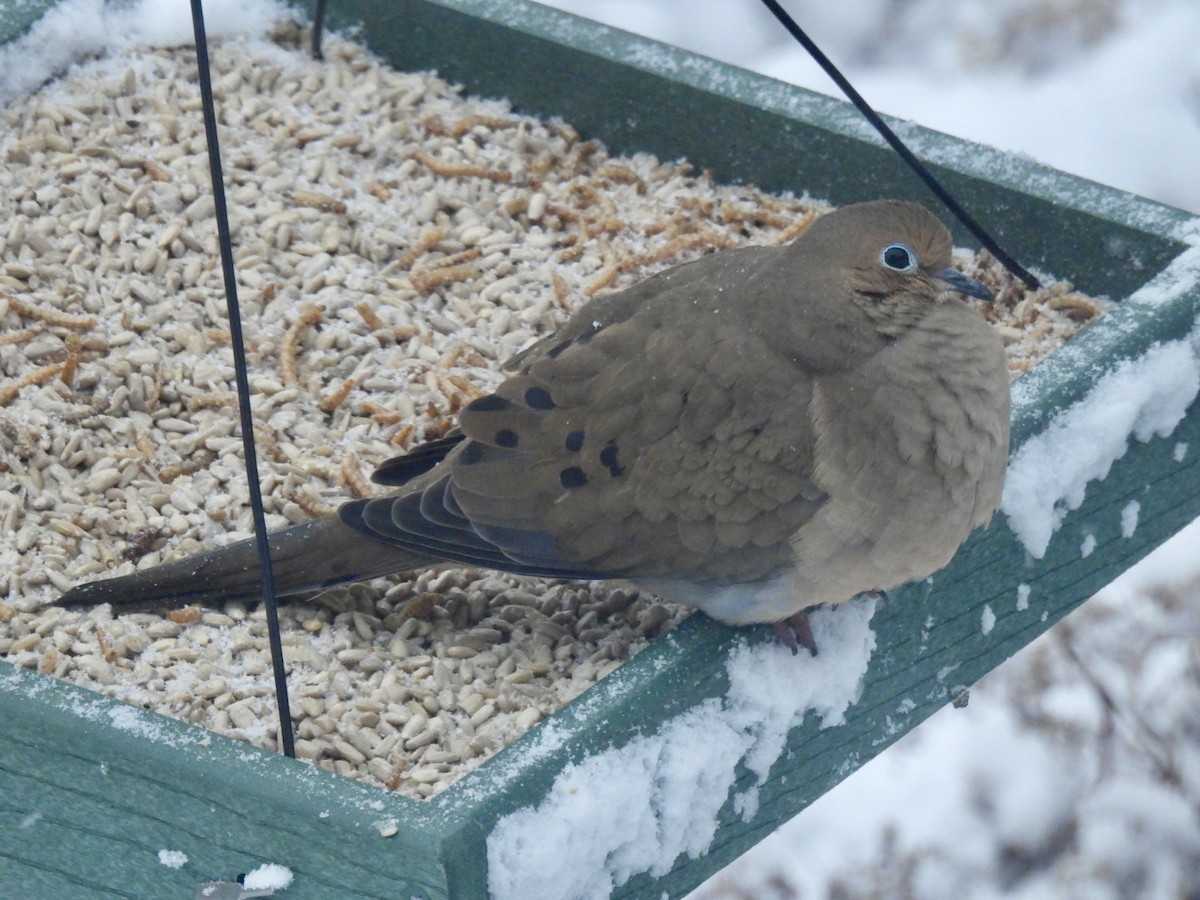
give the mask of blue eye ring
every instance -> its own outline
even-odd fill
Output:
[[[884,247],[880,255],[880,261],[884,267],[902,273],[909,273],[917,271],[920,265],[915,251],[908,245],[902,242],[892,242]]]

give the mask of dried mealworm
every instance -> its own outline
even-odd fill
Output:
[[[471,261],[479,258],[482,254],[482,250],[477,247],[472,247],[449,256],[429,263],[426,268],[430,269],[437,268],[446,268],[460,265],[462,263]]]
[[[335,508],[324,501],[310,489],[302,489],[291,494],[288,498],[313,518],[331,515],[335,512]]]
[[[721,204],[721,218],[728,223],[749,222],[753,224],[782,230],[792,223],[791,217],[769,209],[759,208],[746,208],[738,205],[731,201],[727,201]]]
[[[447,237],[446,229],[433,227],[425,230],[414,244],[397,258],[396,267],[401,270],[410,269],[414,262]]]
[[[168,182],[172,180],[172,175],[170,170],[154,160],[148,159],[139,161],[139,165],[148,177],[155,181],[162,182]]]
[[[1101,311],[1100,307],[1090,298],[1077,294],[1066,294],[1066,295],[1051,297],[1047,304],[1051,309],[1062,312],[1070,318],[1077,321],[1089,321],[1099,315]]]
[[[202,470],[217,459],[217,453],[207,449],[203,449],[194,453],[185,460],[165,467],[159,473],[159,482],[169,484],[181,476],[190,474]]]
[[[445,377],[462,393],[473,399],[484,396],[487,392],[460,375],[450,374]]]
[[[557,217],[565,222],[579,222],[583,221],[585,217],[580,211],[573,208],[556,203],[547,203],[545,212],[551,215]]]
[[[454,138],[458,138],[479,125],[491,129],[497,129],[517,127],[520,123],[516,120],[479,114],[465,116],[457,121],[452,125],[447,125],[440,116],[431,116],[425,119],[421,124],[429,134],[437,136],[448,136]]]
[[[340,472],[343,483],[347,486],[358,496],[362,498],[368,498],[374,496],[374,492],[369,481],[363,474],[359,463],[356,457],[352,452],[343,457]]]
[[[394,328],[393,333],[398,340],[407,340],[420,334],[420,328],[412,325],[402,325]]]
[[[589,297],[610,286],[622,268],[616,259],[611,247],[604,243],[601,247],[605,262],[600,274],[589,283],[584,289],[584,294]]]
[[[506,171],[489,169],[485,167],[467,163],[453,163],[441,160],[423,151],[419,151],[413,154],[412,158],[427,167],[435,174],[446,178],[469,177],[478,177],[494,181],[498,183],[508,183],[511,179],[511,173]]]
[[[448,283],[466,280],[479,273],[479,266],[474,262],[481,254],[480,248],[473,248],[410,273],[409,278],[415,290],[424,293]]]
[[[594,237],[603,233],[615,234],[619,233],[627,227],[625,223],[619,218],[615,216],[606,216],[587,220],[585,224],[585,231],[588,237]]]
[[[358,384],[356,379],[351,378],[346,380],[337,390],[319,402],[318,406],[321,411],[327,414],[332,414],[336,409],[340,407],[345,400]]]
[[[557,255],[556,260],[561,263],[573,262],[582,256],[586,245],[579,235],[567,235],[563,242],[569,245]]]
[[[451,418],[447,417],[442,417],[434,421],[429,422],[425,425],[424,432],[424,437],[426,441],[430,441],[439,439],[445,436],[448,432],[452,430],[455,424]]]
[[[356,305],[355,309],[367,325],[371,331],[377,331],[386,328],[385,324],[368,304],[364,302]]]
[[[118,656],[110,641],[105,630],[97,626],[96,631],[97,644],[102,657],[108,662],[113,662]]]
[[[634,185],[638,194],[643,195],[648,191],[645,181],[634,171],[629,167],[615,163],[609,162],[598,167],[594,173],[597,178],[607,179],[615,182]]]
[[[653,236],[667,232],[674,234],[678,232],[680,228],[689,218],[688,214],[681,210],[677,210],[669,216],[647,225],[642,228],[643,233],[648,236]]]
[[[16,398],[23,388],[44,383],[59,375],[66,369],[67,363],[63,362],[43,367],[28,373],[13,383],[0,389],[0,406],[6,405]]]
[[[0,346],[27,342],[44,333],[44,329],[38,328],[30,328],[0,336]]]
[[[205,409],[229,407],[236,402],[236,394],[225,392],[223,393],[210,393],[188,397],[185,402],[187,409],[193,412]]]
[[[332,212],[338,214],[344,214],[347,210],[346,204],[342,201],[321,193],[307,190],[296,190],[292,196],[293,202],[298,206]]]
[[[808,228],[817,217],[815,212],[809,211],[801,215],[779,233],[775,239],[777,243],[782,244],[787,243],[793,240],[808,229]]]
[[[408,414],[387,409],[371,401],[366,401],[361,404],[361,408],[375,421],[381,425],[390,425],[399,423],[408,417]]]
[[[410,274],[410,280],[414,288],[423,294],[448,283],[464,281],[478,273],[478,266],[469,264],[464,265],[442,268]]]
[[[82,347],[78,334],[69,333],[65,341],[67,356],[60,374],[61,380],[68,386],[72,385],[76,374],[80,354]]]
[[[157,448],[143,428],[136,428],[134,431],[134,443],[137,449],[145,460],[153,460],[157,452]]]
[[[571,177],[576,177],[583,173],[588,160],[600,150],[599,142],[593,140],[576,143],[572,146],[570,152],[563,157],[559,167]]]
[[[295,386],[299,384],[295,366],[298,350],[297,346],[300,334],[317,323],[323,315],[323,308],[319,306],[312,306],[303,310],[297,320],[287,329],[280,353],[280,371],[285,384]]]
[[[713,249],[721,249],[733,246],[733,241],[728,236],[709,231],[702,231],[673,238],[657,250],[647,253],[626,261],[620,268],[627,270],[632,268],[661,263],[689,250],[705,247]]]
[[[274,434],[266,424],[256,421],[253,426],[256,440],[261,452],[274,461],[281,463],[287,462],[287,456],[280,446]]]
[[[401,426],[391,438],[389,442],[403,448],[407,448],[413,433],[414,427],[413,423],[409,422]]]
[[[386,202],[392,199],[393,193],[391,189],[377,180],[370,182],[367,187],[367,192],[382,202]]]
[[[44,309],[27,303],[7,293],[5,297],[10,307],[20,315],[29,318],[34,318],[53,326],[61,327],[76,330],[90,330],[96,327],[98,321],[92,316],[81,316],[71,315],[55,309]]]
[[[568,302],[570,294],[570,289],[568,284],[564,278],[556,271],[551,271],[551,282],[555,299],[559,306],[566,311],[571,311],[571,306]]]

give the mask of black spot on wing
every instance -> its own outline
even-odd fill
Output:
[[[564,444],[565,448],[570,452],[577,452],[582,448],[585,437],[584,431],[580,430],[575,430],[567,434]]]
[[[546,410],[551,410],[555,408],[555,404],[549,392],[543,388],[539,387],[529,387],[524,394],[524,401],[531,409]]]
[[[571,489],[581,487],[587,484],[587,476],[583,469],[577,466],[573,466],[560,471],[560,482],[564,488]]]
[[[520,442],[518,434],[511,429],[504,428],[497,431],[494,436],[494,441],[497,446],[505,448],[514,448],[518,446]]]
[[[625,469],[620,465],[618,457],[619,453],[619,448],[615,441],[610,441],[603,449],[600,454],[600,462],[607,467],[611,476],[615,478],[624,473]]]

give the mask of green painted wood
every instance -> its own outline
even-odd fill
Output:
[[[0,44],[6,44],[26,33],[31,24],[41,18],[52,4],[42,0],[7,0],[0,8]]]
[[[738,634],[697,615],[439,798],[423,803],[406,800],[0,664],[0,894],[38,896],[187,896],[202,879],[231,878],[265,861],[284,863],[298,875],[287,897],[486,897],[486,839],[499,818],[540,800],[564,764],[627,742],[705,700],[725,695],[725,662]],[[720,177],[849,201],[889,195],[930,201],[916,181],[843,104],[556,12],[501,0],[334,0],[333,24],[361,23],[372,49],[400,68],[434,68],[478,95],[509,97],[520,111],[561,117],[617,150],[649,150],[667,158],[687,157]],[[879,642],[860,699],[838,728],[819,730],[813,721],[795,729],[749,823],[725,809],[721,831],[704,859],[680,859],[662,879],[639,876],[616,890],[619,897],[679,896],[716,871],[1023,646],[1200,513],[1200,411],[1194,403],[1187,418],[1168,439],[1135,443],[1057,532],[1043,560],[1030,560],[1000,516],[931,581],[898,589],[872,622]],[[1120,361],[1190,332],[1200,314],[1200,293],[1179,258],[1186,214],[971,144],[901,123],[902,133],[1021,260],[1111,298],[1126,298],[1147,281],[1178,287],[1168,301],[1126,303],[1020,381],[1014,416],[1014,447],[1034,436]],[[1140,525],[1130,538],[1121,536],[1120,510],[1133,498],[1141,504]],[[183,850],[190,862],[180,871],[158,865],[159,849]],[[0,36],[18,35],[25,26],[0,8]],[[384,839],[373,823],[395,818],[396,835]],[[997,619],[988,635],[980,626],[985,604]],[[1030,588],[1029,608],[1016,609],[1019,585]],[[1087,558],[1078,549],[1086,533],[1097,545]],[[1193,448],[1178,462],[1174,450],[1180,441]],[[751,774],[742,771],[736,791],[751,786]]]
[[[0,897],[190,897],[203,880],[231,880],[265,862],[282,862],[294,871],[297,884],[287,897],[342,898],[439,896],[445,879],[427,812],[418,804],[178,722],[0,663],[0,836]],[[166,867],[158,861],[159,850],[183,851],[189,860],[180,870]],[[383,837],[375,823],[403,816],[410,827],[392,837]]]

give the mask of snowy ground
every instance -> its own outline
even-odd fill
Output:
[[[1196,523],[977,686],[966,709],[941,712],[692,895],[694,900],[725,898],[860,897],[1197,897],[1200,890],[1200,525]],[[791,0],[783,4],[878,109],[937,129],[1031,156],[1046,164],[1200,213],[1200,53],[1200,6],[1192,0],[855,0],[837,4]],[[826,78],[755,0],[660,0],[557,0],[556,6],[827,93],[835,93]]]

